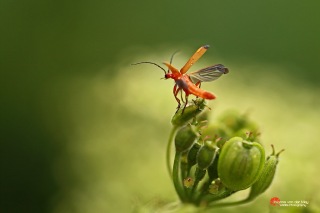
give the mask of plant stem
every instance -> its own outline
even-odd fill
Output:
[[[228,207],[238,205],[245,204],[250,202],[254,199],[246,199],[244,200],[236,201],[236,202],[220,203],[209,205],[208,207],[216,208],[217,207]]]
[[[198,205],[202,203],[200,202],[204,202],[209,206],[211,207],[216,206],[214,204],[210,205],[210,203],[227,197],[233,194],[234,192],[228,190],[224,190],[220,192],[219,192],[216,194],[208,194],[204,196],[202,196],[200,195],[197,200],[198,204]],[[217,205],[219,205],[218,203]]]
[[[181,152],[177,152],[175,155],[173,169],[173,177],[172,175],[174,186],[179,197],[182,202],[186,201],[186,193],[183,187],[183,185],[180,178],[179,171],[181,159]]]
[[[167,169],[170,176],[172,179],[172,175],[171,162],[170,164],[171,160],[171,151],[172,143],[176,134],[177,130],[179,129],[178,126],[174,125],[172,129],[169,136],[167,147],[166,155],[166,159]]]

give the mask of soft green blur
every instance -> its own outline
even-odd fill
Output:
[[[148,1],[18,1],[1,0],[0,5],[0,86],[1,110],[0,163],[0,212],[51,212],[55,213],[124,212],[162,208],[178,200],[165,166],[165,149],[171,126],[170,119],[175,111],[176,103],[172,94],[173,80],[158,80],[164,75],[161,70],[151,65],[129,66],[133,62],[150,61],[158,63],[169,60],[174,51],[181,50],[175,57],[173,64],[180,68],[197,48],[204,44],[210,44],[211,48],[191,70],[221,62],[230,69],[230,73],[216,82],[203,84],[203,88],[217,95],[217,100],[209,102],[212,118],[228,109],[235,109],[246,113],[261,126],[262,141],[267,151],[271,152],[270,144],[274,144],[277,150],[284,148],[274,182],[269,190],[250,205],[237,207],[237,212],[269,212],[269,199],[276,196],[283,200],[306,200],[310,202],[308,209],[293,207],[271,208],[270,212],[320,212],[320,185],[318,181],[320,158],[318,140],[320,136],[319,65],[320,42],[319,11],[320,2],[284,1]],[[216,209],[215,212],[235,212],[232,208]],[[242,196],[233,196],[229,200],[238,200],[248,192],[244,192]]]

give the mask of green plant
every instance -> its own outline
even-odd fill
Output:
[[[206,104],[204,99],[197,98],[192,104],[185,108],[184,113],[181,108],[173,117],[171,121],[173,127],[169,138],[167,150],[167,167],[173,182],[176,191],[182,203],[190,203],[196,206],[206,207],[217,207],[237,205],[250,202],[265,191],[271,184],[275,174],[279,155],[283,150],[276,154],[272,145],[272,154],[266,158],[264,148],[260,141],[259,136],[258,126],[245,115],[234,112],[228,112],[219,117],[214,123],[208,123],[208,113],[205,112]],[[229,203],[217,202],[237,192],[250,188],[251,190],[249,196],[243,200]],[[171,168],[171,149],[173,141],[175,145],[175,152],[173,164],[173,168]]]

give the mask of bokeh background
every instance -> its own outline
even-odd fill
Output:
[[[203,84],[203,88],[215,93],[219,99],[208,104],[212,109],[212,118],[227,109],[235,109],[241,112],[249,112],[252,119],[261,125],[262,138],[268,153],[271,142],[279,150],[284,148],[276,178],[271,188],[254,203],[236,208],[240,212],[320,212],[319,173],[319,108],[320,14],[318,1],[216,1],[100,1],[41,0],[27,1],[0,0],[0,83],[1,87],[0,152],[0,213],[40,212],[68,213],[154,211],[167,203],[178,201],[165,168],[165,145],[171,127],[169,121],[175,110],[176,104],[172,94],[173,81],[158,80],[164,75],[160,70],[150,65],[130,66],[133,62],[150,61],[158,63],[169,60],[173,51],[180,50],[173,62],[175,66],[181,67],[196,49],[205,43],[211,47],[192,70],[220,62],[229,67],[230,73],[214,83]],[[309,200],[309,209],[293,207],[269,209],[269,199],[276,196],[283,200]],[[216,212],[235,212],[232,208],[214,210]],[[236,200],[246,195],[241,195],[230,198]]]

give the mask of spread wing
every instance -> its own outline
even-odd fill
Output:
[[[226,74],[230,71],[224,65],[220,64],[217,64],[215,65],[201,69],[195,72],[189,74],[190,77],[193,82],[196,83],[200,81],[201,82],[208,82],[213,81],[217,79],[223,74]]]
[[[183,67],[181,68],[180,73],[182,74],[186,73],[193,64],[206,52],[209,47],[209,45],[205,45],[201,47],[191,56],[191,57]]]

